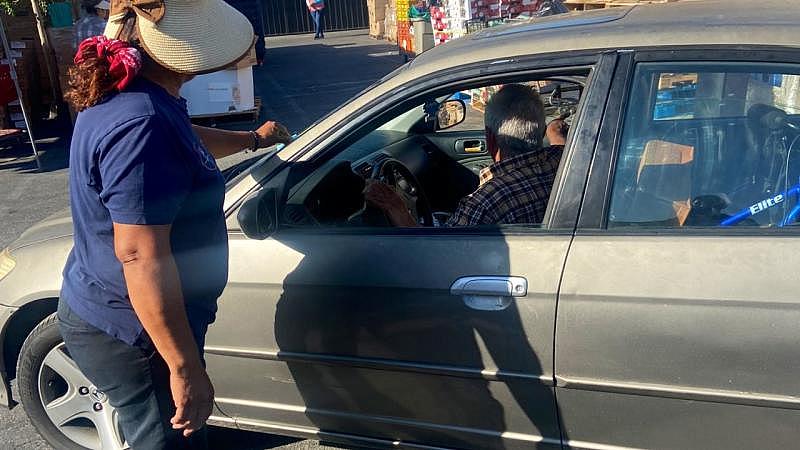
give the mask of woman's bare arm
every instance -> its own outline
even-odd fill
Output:
[[[170,237],[171,225],[128,225],[114,223],[114,243],[116,256],[122,264],[128,291],[134,311],[169,368],[172,393],[177,411],[172,420],[174,429],[183,429],[186,436],[204,425],[212,410],[214,392],[204,368],[187,318],[178,270],[171,252]]]
[[[237,153],[243,150],[252,148],[254,143],[254,138],[252,133],[247,131],[235,131],[204,127],[197,125],[193,125],[193,129],[211,154],[217,159]],[[264,148],[279,143],[288,143],[291,139],[289,132],[283,125],[275,122],[267,122],[255,131],[258,138],[257,148]]]

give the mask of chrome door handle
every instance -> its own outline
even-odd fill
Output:
[[[512,297],[523,297],[527,295],[527,281],[524,277],[504,276],[471,276],[457,279],[452,285],[450,291],[452,295],[460,295],[467,306],[473,309],[484,311],[494,311],[506,309],[511,303]]]
[[[470,276],[457,279],[452,285],[450,290],[452,295],[480,295],[493,296],[516,297],[523,297],[527,295],[527,281],[524,277],[508,276]]]

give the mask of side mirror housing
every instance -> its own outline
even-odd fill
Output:
[[[274,190],[270,189],[264,189],[253,194],[246,199],[240,208],[237,217],[240,227],[244,234],[249,238],[257,240],[262,240],[267,238],[277,230],[277,209],[276,194]]]
[[[460,99],[448,99],[440,104],[436,115],[437,121],[437,130],[443,130],[448,129],[460,124],[466,119],[466,103]]]

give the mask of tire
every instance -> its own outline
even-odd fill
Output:
[[[125,448],[115,412],[102,393],[98,392],[83,375],[69,356],[59,331],[57,315],[54,313],[39,323],[26,339],[21,350],[17,373],[20,400],[31,422],[43,438],[57,450],[117,449]],[[54,422],[54,417],[65,417],[62,424]],[[100,433],[101,429],[106,430],[106,434]]]

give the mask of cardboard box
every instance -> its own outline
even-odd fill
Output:
[[[252,67],[247,66],[239,69],[225,70],[209,74],[197,76],[183,86],[180,92],[182,97],[186,99],[188,103],[189,115],[195,117],[221,115],[252,110],[255,106],[253,75]]]
[[[370,23],[372,23],[380,21],[384,21],[386,16],[386,3],[381,0],[367,0],[368,14]]]
[[[381,21],[383,22],[370,23],[370,31],[369,35],[374,38],[378,38],[379,39],[384,37],[386,29],[385,26],[385,22]]]
[[[236,68],[239,69],[246,68],[254,66],[258,64],[255,48],[255,46],[252,46],[247,56],[246,56],[236,64]]]

